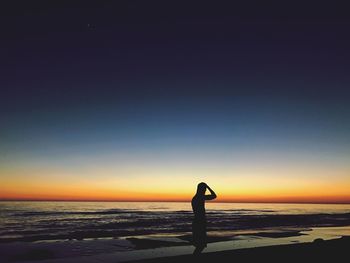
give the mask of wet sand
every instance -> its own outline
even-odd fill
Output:
[[[110,263],[123,262],[189,262],[194,260],[192,255],[194,248],[187,240],[188,236],[174,237],[156,235],[152,236],[134,237],[123,239],[101,239],[54,241],[44,242],[13,242],[6,244],[0,244],[1,262],[53,263],[98,262]],[[350,247],[349,240],[346,236],[350,236],[350,226],[346,227],[324,227],[298,231],[291,229],[260,230],[255,232],[245,231],[232,237],[213,235],[208,246],[198,260],[203,262],[215,260],[222,262],[238,260],[252,261],[253,257],[271,258],[275,260],[298,256],[301,260],[303,255],[308,254],[308,259],[323,253],[332,253],[337,257],[346,255],[344,247]]]
[[[311,243],[272,246],[266,247],[243,249],[217,252],[205,253],[198,256],[190,255],[142,260],[138,261],[131,261],[134,263],[138,263],[142,262],[147,263],[174,263],[197,262],[240,262],[244,263],[251,262],[337,262],[346,261],[349,256],[350,240],[350,236],[343,237],[338,239],[325,241],[321,239],[317,239]]]

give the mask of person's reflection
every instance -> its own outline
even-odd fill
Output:
[[[214,191],[205,183],[202,182],[198,184],[196,193],[192,199],[192,202],[191,202],[194,215],[192,226],[193,240],[193,244],[195,247],[193,254],[200,254],[207,245],[206,224],[205,204],[205,200],[212,200],[217,197]],[[209,190],[210,194],[209,195],[205,195],[206,190]]]

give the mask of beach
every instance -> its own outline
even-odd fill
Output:
[[[100,240],[60,242],[46,243],[48,242],[25,244],[20,242],[0,245],[1,262],[54,263],[63,263],[84,262],[88,263],[99,262],[111,263],[114,262],[147,262],[151,263],[172,262],[191,262],[200,260],[202,262],[211,262],[215,261],[224,262],[231,262],[235,260],[244,260],[244,262],[252,262],[261,259],[267,259],[271,262],[275,262],[292,258],[294,260],[317,259],[318,262],[330,262],[335,258],[343,258],[347,255],[350,242],[350,227],[325,228],[314,229],[314,235],[303,235],[307,238],[302,241],[296,237],[265,237],[259,238],[253,242],[254,239],[245,239],[233,241],[210,242],[208,246],[201,255],[197,256],[192,255],[193,247],[185,244],[174,246],[170,243],[166,244],[152,244],[149,239],[144,239],[142,248],[130,250],[125,247],[122,250],[123,242],[113,241],[108,242]],[[347,236],[336,236],[329,234],[337,232],[349,233]],[[111,250],[106,250],[109,246]],[[326,239],[320,238],[321,235]]]
[[[348,258],[348,251],[350,244],[350,237],[341,237],[343,238],[326,241],[322,240],[316,240],[311,243],[273,246],[226,251],[206,253],[198,256],[189,255],[173,257],[167,257],[147,260],[133,261],[133,262],[162,263],[169,262],[167,263],[200,262],[258,262],[262,261],[267,262],[302,262],[306,261],[317,262],[333,262],[336,260],[343,260]]]

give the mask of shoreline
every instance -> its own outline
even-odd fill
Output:
[[[156,263],[165,262],[180,262],[193,260],[192,252],[193,254],[194,247],[188,243],[176,246],[154,247],[148,238],[137,240],[141,243],[142,249],[136,249],[130,246],[130,240],[122,239],[96,240],[69,241],[61,242],[19,242],[0,245],[0,253],[2,254],[4,262],[46,263],[101,262],[107,263],[126,262],[152,262]],[[310,230],[301,231],[302,235],[285,237],[267,237],[243,235],[238,235],[232,240],[209,243],[201,256],[204,261],[208,258],[217,257],[224,263],[227,257],[237,257],[234,255],[242,253],[236,251],[256,251],[257,248],[269,250],[270,247],[274,247],[274,250],[280,251],[280,247],[286,246],[301,247],[316,243],[328,244],[331,240],[341,240],[341,247],[344,242],[350,247],[350,241],[345,236],[350,237],[350,226],[345,227],[328,227],[314,228]],[[273,254],[277,251],[269,251]],[[227,254],[231,256],[222,256]]]

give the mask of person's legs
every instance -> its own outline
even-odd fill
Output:
[[[206,225],[206,221],[205,218],[200,218],[198,221],[198,219],[193,221],[192,229],[193,233],[193,244],[195,247],[195,249],[193,253],[195,255],[197,255],[201,253],[207,245]]]
[[[202,254],[200,253],[204,250],[205,246],[203,245],[199,246],[196,246],[195,251],[194,249],[193,255],[197,255]]]

